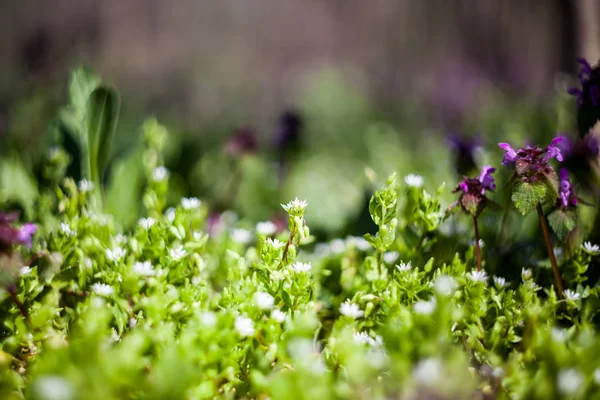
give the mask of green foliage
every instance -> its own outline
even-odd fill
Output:
[[[540,181],[537,181],[532,183],[526,182],[519,182],[515,184],[511,198],[518,211],[524,216],[536,208],[538,204],[543,202],[546,198],[548,190],[547,185]]]
[[[562,240],[566,238],[568,234],[576,228],[578,216],[575,210],[567,210],[557,209],[548,215],[548,222],[552,229],[558,237]]]

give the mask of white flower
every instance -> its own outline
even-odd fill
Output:
[[[359,344],[363,345],[370,344],[374,340],[365,332],[356,332],[353,334],[353,338],[356,343]]]
[[[38,377],[33,381],[31,390],[34,398],[49,400],[71,400],[75,398],[75,392],[70,382],[60,376],[44,375]]]
[[[407,272],[411,270],[412,268],[411,262],[405,263],[402,261],[401,260],[400,264],[396,265],[396,267],[399,271],[403,272]]]
[[[278,309],[274,309],[271,313],[271,319],[275,320],[276,322],[281,323],[285,321],[286,317],[286,313]]]
[[[201,324],[209,327],[213,327],[215,326],[217,322],[217,318],[215,313],[210,311],[205,311],[200,314],[199,319]]]
[[[300,273],[307,273],[311,271],[312,267],[309,263],[295,262],[295,263],[291,265],[291,267],[295,272]]]
[[[252,240],[252,236],[251,232],[245,229],[241,228],[236,228],[231,231],[231,239],[235,242],[242,244],[247,244]]]
[[[529,284],[530,289],[534,291],[538,291],[542,289],[543,288],[536,283],[532,281]]]
[[[87,269],[91,269],[93,267],[93,263],[91,259],[89,258],[85,258],[84,263],[84,264]]]
[[[600,385],[600,368],[596,368],[594,371],[593,378],[594,376],[594,382],[598,385]]]
[[[265,241],[266,244],[274,249],[280,249],[284,247],[286,243],[281,241],[277,239],[269,238],[268,237]]]
[[[146,261],[144,262],[136,262],[133,266],[132,268],[134,272],[138,275],[143,276],[154,276],[156,273],[153,266],[150,261]]]
[[[73,236],[77,233],[66,223],[61,223],[60,226],[61,231],[67,236]]]
[[[32,270],[31,267],[27,266],[22,266],[19,271],[20,276],[25,276],[30,274]]]
[[[92,285],[92,290],[97,294],[101,296],[109,296],[113,294],[114,293],[114,289],[109,285],[101,283],[96,283]]]
[[[295,199],[286,204],[281,204],[282,208],[287,212],[289,213],[302,214],[305,210],[308,205],[307,201],[305,200],[300,200],[296,197]]]
[[[364,316],[364,311],[361,310],[357,304],[353,303],[349,300],[347,300],[343,303],[342,303],[339,310],[342,315],[350,317],[354,319],[356,319],[360,318]]]
[[[436,307],[436,302],[434,297],[432,300],[428,301],[418,301],[413,304],[413,309],[415,313],[423,315],[428,315],[432,314]]]
[[[266,235],[266,236],[271,235],[275,233],[277,228],[275,224],[273,222],[269,221],[263,221],[265,222],[260,222],[256,224],[256,230],[259,234]]]
[[[564,290],[564,294],[567,300],[575,301],[580,299],[581,297],[581,295],[580,294],[569,289],[565,289],[567,290]]]
[[[146,218],[141,218],[138,223],[144,230],[147,230],[151,228],[156,222],[156,221],[154,218],[150,217]]]
[[[393,264],[399,257],[399,253],[395,251],[391,251],[389,252],[385,252],[383,255],[383,259],[385,263],[389,264]]]
[[[268,293],[259,291],[254,294],[253,299],[256,305],[261,309],[270,309],[273,307],[274,303],[274,298]]]
[[[429,386],[435,385],[442,377],[443,373],[443,364],[439,358],[429,358],[419,362],[415,367],[413,371],[413,377],[417,383],[422,385]]]
[[[423,184],[424,180],[422,176],[414,174],[411,173],[404,178],[405,183],[409,186],[414,187],[421,187]]]
[[[201,201],[197,198],[193,197],[191,198],[182,198],[181,200],[181,204],[184,209],[189,210],[195,209],[200,207],[201,203]]]
[[[333,253],[338,254],[343,253],[345,250],[346,245],[344,241],[341,239],[335,239],[330,242],[330,249]]]
[[[523,281],[528,280],[532,278],[532,273],[531,269],[522,268],[522,274],[521,274]]]
[[[171,258],[175,261],[177,261],[181,259],[187,255],[187,253],[185,249],[184,249],[182,245],[181,245],[176,248],[172,249],[171,249],[169,253]]]
[[[118,234],[112,238],[114,243],[118,245],[122,245],[123,244],[127,241],[127,237],[125,235],[121,234]]]
[[[80,192],[84,193],[92,191],[94,188],[94,184],[93,182],[86,179],[83,179],[79,182],[78,187]]]
[[[368,251],[371,247],[371,246],[368,241],[361,237],[350,236],[346,240],[348,244],[357,248],[358,250],[363,251]]]
[[[106,249],[105,254],[106,254],[106,258],[110,261],[117,262],[121,261],[126,255],[126,250],[118,246],[113,249]]]
[[[165,216],[167,220],[167,221],[172,222],[175,220],[176,216],[176,209],[171,207],[172,208],[168,208],[165,212]]]
[[[506,286],[507,286],[506,278],[494,276],[493,279],[494,282],[498,288],[502,288]]]
[[[254,326],[254,322],[249,318],[242,316],[238,316],[235,320],[234,327],[242,337],[246,337],[254,335],[255,331]]]
[[[584,382],[584,377],[577,369],[573,368],[569,368],[560,370],[557,377],[557,386],[560,392],[564,395],[572,395],[577,392]]]
[[[590,241],[586,242],[582,245],[582,246],[585,251],[591,255],[596,255],[600,254],[600,246],[595,244],[593,246]]]
[[[565,342],[568,336],[566,329],[554,327],[551,331],[551,335],[554,341],[558,342],[563,343]]]
[[[457,284],[455,280],[451,276],[445,275],[439,275],[434,282],[434,289],[437,294],[444,296],[448,296],[455,292],[456,287],[457,289]]]
[[[471,272],[467,274],[467,277],[476,282],[483,282],[487,281],[488,277],[485,271],[471,271]]]
[[[168,169],[163,166],[159,166],[153,170],[152,175],[153,180],[158,181],[162,181],[168,178],[169,174],[169,173]]]

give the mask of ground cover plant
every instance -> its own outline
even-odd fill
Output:
[[[205,169],[224,167],[234,177],[229,190],[254,185],[241,196],[222,195],[232,207],[262,208],[274,216],[259,220],[215,207],[215,199],[184,196],[178,173],[167,166],[170,137],[166,127],[151,118],[144,123],[133,151],[119,158],[110,158],[111,144],[117,128],[121,100],[115,90],[83,69],[72,74],[68,102],[49,129],[51,146],[34,162],[8,152],[0,164],[0,273],[2,326],[0,330],[0,399],[208,399],[212,398],[333,399],[551,399],[600,397],[599,324],[600,291],[597,266],[599,259],[597,212],[599,91],[598,70],[581,60],[580,88],[572,89],[574,133],[545,132],[528,145],[517,133],[484,148],[457,136],[439,150],[456,155],[456,175],[444,184],[435,161],[423,172],[416,168],[403,175],[366,165],[360,179],[372,190],[365,207],[369,231],[335,237],[319,226],[313,231],[310,218],[328,221],[313,209],[328,208],[327,195],[332,197],[333,207],[346,207],[335,189],[344,188],[342,175],[337,175],[322,201],[304,201],[302,185],[290,199],[278,199],[277,182],[295,177],[291,153],[302,118],[286,112],[277,141],[280,157],[266,161],[255,155],[257,143],[251,131],[240,129],[225,145],[226,163],[208,154],[190,174],[206,178]],[[375,123],[365,135],[375,159],[386,160],[386,127]],[[500,118],[488,118],[489,130],[498,125]],[[264,166],[273,161],[276,166],[269,177]],[[432,144],[427,150],[436,155],[439,147]]]

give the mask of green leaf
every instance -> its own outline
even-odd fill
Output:
[[[114,216],[116,221],[119,221],[123,228],[132,228],[137,221],[140,215],[140,199],[142,195],[144,179],[143,158],[143,151],[140,148],[126,157],[118,160],[111,169],[110,178],[106,192],[106,210]]]
[[[87,106],[87,131],[89,158],[88,165],[90,177],[99,187],[101,182],[103,173],[107,163],[110,150],[111,141],[115,131],[118,119],[120,104],[119,96],[115,90],[104,86],[95,89],[90,95]]]
[[[552,168],[547,171],[543,172],[544,179],[543,180],[547,188],[546,198],[545,200],[547,203],[552,204],[558,199],[559,195],[559,180],[556,173]]]
[[[565,210],[557,209],[548,215],[548,221],[551,227],[558,237],[562,240],[567,236],[569,232],[576,228],[577,220],[577,213],[573,210]]]
[[[533,183],[520,182],[515,185],[511,198],[515,206],[522,215],[526,215],[535,208],[537,204],[545,200],[547,192],[547,185],[543,182],[537,181]]]

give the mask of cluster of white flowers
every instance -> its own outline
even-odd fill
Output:
[[[423,315],[429,315],[433,313],[435,309],[437,304],[435,298],[432,299],[428,301],[421,301],[423,300],[418,301],[413,304],[413,309],[415,313]]]
[[[454,293],[458,285],[454,278],[448,275],[439,275],[433,283],[434,291],[439,295],[448,296]]]
[[[113,237],[112,238],[113,243],[117,245],[122,245],[126,243],[128,239],[127,238],[125,235],[121,234],[118,234]]]
[[[502,277],[494,276],[493,275],[493,280],[497,287],[500,288],[504,288],[504,287],[508,286],[506,279]]]
[[[109,296],[113,294],[114,293],[114,289],[109,285],[101,283],[96,283],[92,285],[92,290],[97,294],[101,296]]]
[[[73,236],[77,233],[66,223],[61,223],[60,226],[61,231],[67,236]]]
[[[596,244],[592,245],[591,242],[587,241],[589,242],[585,242],[582,246],[585,251],[589,254],[594,256],[600,254],[600,246]]]
[[[244,244],[249,244],[252,239],[252,233],[249,231],[245,229],[241,228],[236,228],[231,231],[231,232],[230,236],[233,241],[237,243]]]
[[[306,200],[301,200],[297,198],[295,198],[295,199],[286,204],[281,204],[281,205],[286,212],[297,215],[303,214],[308,204]]]
[[[191,210],[199,208],[201,204],[201,202],[198,198],[192,197],[190,198],[183,198],[181,199],[181,203],[182,207],[186,210]]]
[[[364,332],[356,332],[353,334],[353,338],[356,343],[363,345],[371,345],[369,346],[378,348],[383,346],[383,341],[381,337],[379,336],[374,337],[376,338],[371,337],[368,333]]]
[[[429,358],[420,361],[415,367],[413,371],[413,377],[416,382],[421,385],[428,386],[432,386],[439,382],[443,375],[443,365],[442,361],[438,358]]]
[[[581,372],[574,368],[569,368],[560,370],[557,377],[557,386],[559,390],[563,395],[570,396],[574,395],[580,388],[584,382],[584,377]]]
[[[343,303],[342,303],[339,310],[342,315],[355,319],[362,318],[364,315],[364,311],[361,310],[357,304],[353,303],[349,300],[347,300]]]
[[[581,297],[582,296],[578,293],[569,289],[565,289],[567,290],[564,290],[564,295],[566,299],[572,301],[576,301],[580,299]]]
[[[346,238],[346,243],[348,246],[352,246],[356,248],[361,251],[368,251],[371,247],[371,246],[367,240],[366,241],[363,237],[355,236],[350,236]]]
[[[307,263],[300,262],[296,262],[290,266],[297,273],[306,273],[310,272],[312,268],[311,264]]]
[[[404,180],[407,185],[413,187],[420,187],[423,185],[424,181],[423,177],[419,175],[413,174],[412,173],[406,176],[405,176]]]
[[[118,262],[122,260],[126,255],[126,250],[121,247],[117,246],[112,249],[106,249],[105,253],[108,260],[114,262]]]
[[[259,291],[254,294],[253,299],[255,304],[261,309],[271,309],[274,305],[274,298],[268,293]]]
[[[407,272],[411,270],[412,268],[411,262],[405,263],[402,261],[401,260],[400,264],[396,265],[396,267],[399,271],[403,272]]]
[[[155,225],[156,221],[155,219],[151,217],[146,217],[148,218],[141,218],[138,222],[138,223],[144,230],[148,230],[153,226]]]
[[[270,247],[274,249],[282,249],[285,245],[286,243],[281,241],[277,239],[272,238],[268,238],[265,240],[265,244]]]
[[[153,180],[159,182],[165,180],[169,177],[169,172],[167,168],[163,166],[159,166],[153,170],[152,175]]]
[[[486,282],[488,278],[487,274],[483,271],[472,271],[467,274],[468,278],[476,282]]]
[[[399,253],[395,251],[388,251],[390,252],[385,252],[383,255],[383,259],[385,263],[389,264],[393,264],[399,257]]]
[[[78,188],[80,192],[85,193],[92,191],[94,188],[94,184],[93,182],[86,179],[82,179],[78,184]]]
[[[187,252],[182,245],[179,245],[179,246],[170,250],[169,254],[171,258],[175,261],[181,260],[183,258],[187,255]]]
[[[242,316],[238,316],[235,320],[234,325],[235,328],[242,337],[248,337],[254,335],[255,332],[254,323],[250,318]]]
[[[266,235],[266,236],[271,235],[275,233],[277,229],[276,225],[273,222],[269,221],[263,221],[265,222],[260,222],[256,224],[256,230],[259,234]]]
[[[148,276],[152,276],[156,275],[156,271],[155,271],[154,267],[150,261],[147,261],[143,262],[136,262],[133,266],[132,268],[133,272],[140,276],[146,277]]]
[[[286,317],[286,313],[278,309],[274,309],[271,313],[270,318],[279,323],[283,323],[285,321]]]

